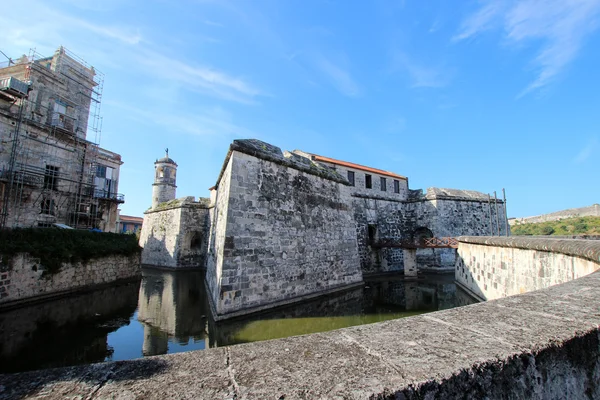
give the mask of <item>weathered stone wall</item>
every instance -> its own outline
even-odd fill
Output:
[[[221,204],[217,205],[218,218],[225,218],[225,236],[221,255],[216,251],[216,275],[209,268],[207,278],[221,283],[217,294],[211,287],[213,305],[218,316],[323,292],[363,281],[358,261],[355,225],[350,205],[346,201],[348,187],[326,177],[330,172],[310,165],[311,161],[287,152],[285,157],[277,147],[263,149],[239,147],[230,153],[227,169],[230,174],[227,209],[221,216]],[[218,191],[226,190],[220,181]],[[298,162],[304,170],[294,168]],[[217,221],[217,234],[222,231]],[[219,192],[217,204],[222,196]],[[310,173],[312,167],[316,172]]]
[[[546,238],[514,237],[505,238],[499,237],[460,237],[455,274],[456,281],[479,298],[487,300],[495,299],[545,288],[579,278],[600,269],[600,242],[591,240],[566,240]]]
[[[576,280],[530,293],[402,319],[341,329],[329,332],[149,358],[0,376],[0,400],[40,396],[52,399],[65,396],[85,397],[92,393],[99,398],[135,398],[156,399],[186,397],[192,398],[299,399],[339,398],[352,399],[586,399],[600,399],[600,295],[600,272]]]
[[[162,204],[158,207],[145,212],[140,238],[140,246],[143,247],[142,254],[142,264],[174,268],[201,268],[205,265],[208,241],[209,222],[208,199],[201,198],[196,202],[194,197],[185,197]]]
[[[50,297],[124,280],[137,278],[141,276],[140,255],[124,256],[116,255],[99,258],[73,264],[64,262],[58,272],[47,272],[41,260],[24,253],[19,253],[11,258],[8,264],[0,264],[0,306],[41,298]]]
[[[7,209],[6,227],[48,226],[56,222],[84,228],[96,227],[108,232],[115,232],[118,202],[116,198],[121,160],[119,155],[99,148],[95,145],[81,139],[86,139],[92,91],[97,84],[93,79],[95,72],[72,59],[61,48],[50,58],[30,62],[26,59],[17,61],[17,65],[0,69],[0,78],[11,77],[31,82],[28,98],[15,101],[4,97],[0,98],[0,194],[0,210]],[[114,167],[110,193],[105,193],[105,186],[93,187],[96,167],[100,165]],[[53,176],[48,176],[46,170],[47,166],[54,168]],[[3,204],[4,194],[10,192],[7,204]],[[13,186],[9,186],[11,172],[15,178]],[[81,194],[89,196],[85,202],[81,200]]]
[[[231,179],[232,162],[228,159],[219,181],[218,190],[213,190],[215,199],[214,206],[210,212],[210,228],[206,266],[206,283],[208,291],[208,296],[214,313],[216,309],[216,301],[220,296],[220,285],[223,273],[223,266],[226,228],[227,224],[227,220]]]
[[[493,203],[489,204],[487,195],[478,192],[448,189],[428,188],[426,196],[415,193],[408,201],[396,201],[352,195],[352,205],[357,228],[357,234],[361,266],[365,274],[403,270],[403,250],[390,248],[376,249],[368,245],[372,238],[376,241],[381,238],[407,240],[412,240],[423,235],[438,237],[454,237],[464,235],[471,235],[475,236],[497,234],[498,228],[502,236],[506,231],[504,204],[499,200],[497,210]],[[454,267],[455,249],[418,249],[417,254],[418,267]]]

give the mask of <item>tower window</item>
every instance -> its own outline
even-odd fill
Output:
[[[351,186],[355,186],[355,175],[354,171],[347,171],[347,176]]]
[[[368,174],[365,174],[365,186],[367,189],[371,189],[372,187],[372,176]]]
[[[380,185],[381,191],[386,191],[387,189],[387,185],[386,178],[382,177],[380,177]]]

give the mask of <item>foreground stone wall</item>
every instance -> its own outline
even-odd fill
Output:
[[[584,240],[525,237],[459,237],[455,275],[456,281],[480,299],[490,300],[541,289],[582,277],[600,269],[600,242],[592,240]]]
[[[111,283],[141,277],[140,254],[128,256],[113,255],[73,264],[64,262],[58,272],[51,273],[47,272],[41,260],[23,252],[13,256],[9,263],[0,265],[0,307],[33,300],[47,298]]]
[[[219,286],[218,293],[211,287],[212,300],[217,319],[228,314],[289,300],[298,300],[305,296],[324,292],[362,282],[362,275],[358,260],[355,225],[350,205],[346,202],[348,186],[340,183],[342,178],[335,179],[334,172],[311,165],[311,161],[289,152],[284,156],[278,148],[257,148],[237,147],[230,154],[227,169],[229,175],[227,189],[220,182],[218,191],[228,192],[226,210],[222,213],[219,192],[217,234],[219,234],[219,224],[225,224],[223,247],[214,249],[217,255],[215,266],[221,266],[218,273],[209,272],[206,278],[215,279]]]
[[[262,399],[312,399],[329,398],[362,399],[600,399],[600,296],[600,272],[570,282],[535,292],[409,318],[342,329],[329,332],[149,358],[0,376],[0,399],[33,398],[59,399],[64,397],[129,398],[159,399],[170,398],[220,399],[227,398]]]

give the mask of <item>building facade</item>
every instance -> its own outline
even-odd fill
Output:
[[[206,269],[206,283],[215,319],[223,319],[360,285],[364,275],[404,271],[404,248],[380,246],[384,241],[413,242],[424,237],[444,237],[468,235],[508,234],[503,201],[492,203],[489,196],[479,192],[449,189],[429,188],[425,194],[420,190],[409,190],[407,178],[390,172],[300,151],[283,152],[278,147],[256,140],[236,140],[232,143],[209,199],[176,198],[160,174],[155,176],[153,199],[160,198],[145,214],[140,240],[143,263],[169,267],[194,266]],[[412,250],[419,268],[454,269],[455,249]],[[194,262],[185,262],[181,255],[195,254]],[[155,162],[157,170],[166,159]]]
[[[101,148],[98,144],[100,125],[100,104],[102,93],[103,78],[101,74],[61,46],[52,57],[40,57],[34,52],[15,61],[11,60],[0,68],[0,227],[47,227],[57,223],[65,224],[77,228],[94,228],[112,232],[116,230],[117,208],[125,199],[118,191],[119,171],[122,164],[120,155]]]

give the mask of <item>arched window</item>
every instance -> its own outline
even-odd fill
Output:
[[[420,227],[416,229],[415,230],[412,235],[414,242],[418,242],[422,241],[427,238],[432,238],[434,237],[433,232],[429,229],[425,227]]]

